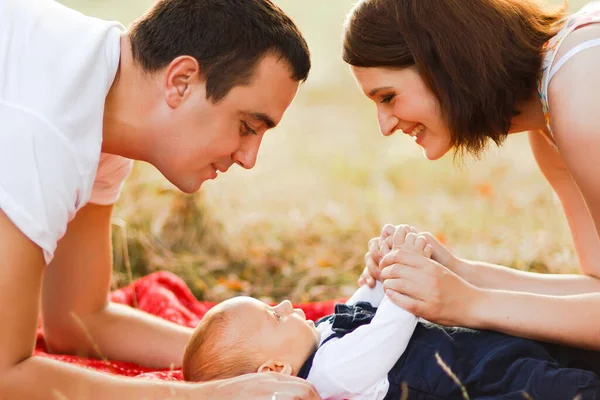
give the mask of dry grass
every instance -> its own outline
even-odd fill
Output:
[[[156,170],[138,162],[115,211],[115,287],[129,281],[125,266],[129,259],[134,278],[164,268],[183,276],[199,299],[221,300],[240,293],[271,300],[311,301],[345,296],[353,291],[369,238],[377,234],[384,223],[409,223],[435,234],[461,256],[508,265],[517,268],[556,272],[576,272],[577,262],[564,216],[550,189],[533,161],[524,134],[511,137],[501,149],[491,148],[484,161],[469,160],[460,168],[453,164],[451,155],[435,163],[425,160],[410,139],[401,137],[383,138],[378,131],[373,105],[361,96],[346,66],[339,60],[341,25],[352,0],[279,0],[279,4],[292,15],[306,35],[313,52],[314,66],[310,77],[286,115],[281,126],[266,136],[257,167],[251,171],[235,170],[204,186],[201,192],[190,197],[176,192]],[[126,24],[150,4],[150,0],[130,0],[126,6],[120,1],[67,0],[63,2],[100,17],[118,19]],[[572,10],[586,2],[571,1]]]

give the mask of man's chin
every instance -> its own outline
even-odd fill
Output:
[[[205,180],[187,181],[174,181],[170,180],[170,182],[174,185],[181,191],[184,193],[188,194],[192,194],[198,191],[201,187]]]

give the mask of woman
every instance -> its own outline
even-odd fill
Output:
[[[438,159],[452,149],[458,153],[481,154],[490,139],[499,145],[509,133],[528,132],[531,147],[540,169],[559,197],[568,221],[577,252],[582,275],[542,275],[457,258],[431,236],[430,243],[434,248],[433,260],[396,251],[382,258],[384,239],[395,230],[386,225],[381,238],[371,240],[366,269],[360,282],[373,286],[373,279],[383,279],[392,301],[416,315],[437,323],[495,330],[518,336],[586,348],[600,349],[600,183],[595,176],[597,162],[600,158],[600,74],[600,3],[591,3],[565,20],[565,8],[549,11],[530,0],[362,0],[353,10],[346,23],[343,55],[364,94],[376,103],[381,133],[387,136],[399,130],[415,138],[429,160]]]

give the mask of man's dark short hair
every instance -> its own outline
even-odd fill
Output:
[[[292,79],[303,82],[307,78],[311,65],[309,49],[305,40],[294,22],[278,7],[269,0],[159,0],[148,12],[132,24],[130,33],[133,57],[147,72],[155,72],[167,66],[176,58],[183,55],[192,56],[197,60],[206,83],[207,98],[217,103],[235,86],[249,83],[258,64],[266,55],[272,54],[286,61],[289,65]]]

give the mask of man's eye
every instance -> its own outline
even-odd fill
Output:
[[[380,102],[380,103],[385,104],[389,103],[392,99],[393,99],[394,95],[387,95],[389,96],[385,96]]]
[[[257,132],[248,125],[245,121],[241,121],[243,134],[246,134],[257,135]]]

